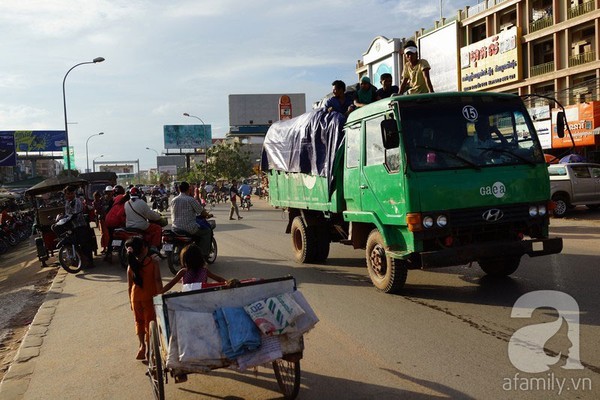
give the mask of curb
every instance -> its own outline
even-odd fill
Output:
[[[60,267],[45,298],[28,329],[10,367],[0,383],[0,398],[4,400],[22,400],[29,386],[30,381],[35,369],[35,359],[39,356],[41,347],[56,310],[64,288],[67,273],[64,269]]]

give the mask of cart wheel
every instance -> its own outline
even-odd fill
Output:
[[[164,387],[164,372],[162,366],[162,362],[159,345],[158,329],[155,321],[151,321],[149,326],[150,332],[149,352],[148,361],[148,370],[147,374],[151,382],[153,389],[155,399],[160,400],[165,400]]]
[[[300,366],[300,361],[287,361],[282,359],[278,359],[272,362],[274,372],[280,389],[285,399],[291,400],[295,399],[298,394],[300,386],[301,371]]]

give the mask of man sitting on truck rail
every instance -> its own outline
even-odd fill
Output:
[[[346,85],[343,81],[339,80],[335,80],[332,84],[332,91],[334,96],[330,98],[325,102],[324,106],[328,113],[329,112],[336,111],[347,116],[356,109],[355,105],[353,103],[353,98],[345,93],[346,89]]]

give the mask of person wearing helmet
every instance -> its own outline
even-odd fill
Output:
[[[145,232],[144,238],[151,247],[160,248],[161,243],[162,229],[158,222],[162,217],[162,215],[152,210],[147,204],[147,203],[140,199],[141,193],[139,189],[134,187],[129,190],[130,200],[125,203],[125,207],[126,227],[129,228],[139,229]]]

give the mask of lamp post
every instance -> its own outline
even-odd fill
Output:
[[[67,111],[65,89],[65,85],[66,79],[69,74],[72,70],[78,66],[86,64],[93,64],[105,61],[104,57],[97,57],[91,61],[79,63],[70,68],[64,76],[62,85],[63,93],[64,118],[65,126],[65,138],[67,153],[67,174],[70,175],[71,166],[70,157],[70,152],[68,132]],[[88,167],[89,170],[89,164]]]
[[[99,136],[104,134],[104,132],[100,132],[100,133],[89,136],[86,141],[86,166],[87,164],[86,172],[88,173],[90,172],[89,165],[89,159],[88,144],[90,139],[95,136]]]
[[[204,172],[206,176],[207,164],[207,147],[205,129],[205,124],[203,120],[199,117],[194,115],[190,115],[190,114],[186,112],[182,114],[184,115],[184,116],[198,119],[202,124],[203,142],[205,154],[205,157]]]
[[[94,158],[93,161],[93,172],[95,172],[95,163],[98,158],[100,158],[104,157],[104,155],[100,155],[100,156]]]

